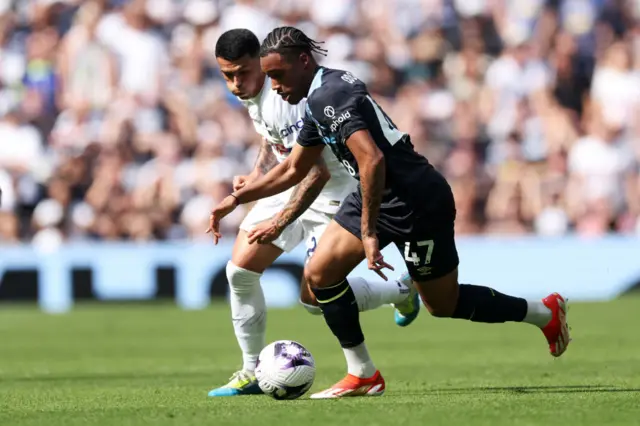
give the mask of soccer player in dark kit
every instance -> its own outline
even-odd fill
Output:
[[[307,97],[305,123],[290,157],[264,176],[225,198],[211,213],[209,232],[218,240],[219,221],[237,206],[282,192],[301,181],[318,160],[325,146],[329,147],[351,175],[360,182],[358,190],[349,195],[319,241],[314,255],[305,266],[304,275],[320,305],[326,322],[342,346],[347,361],[348,375],[329,389],[315,394],[311,398],[331,398],[381,395],[385,388],[384,380],[369,356],[359,321],[359,312],[346,277],[365,258],[369,268],[385,279],[384,268],[394,269],[383,260],[380,249],[393,242],[403,254],[408,270],[429,312],[436,317],[461,319],[487,323],[524,322],[539,327],[547,340],[551,354],[557,357],[564,353],[570,341],[566,317],[566,301],[556,292],[541,300],[528,300],[503,294],[488,287],[458,283],[458,257],[454,237],[455,204],[450,186],[441,174],[422,156],[415,152],[409,135],[401,131],[370,96],[364,83],[348,72],[319,66],[311,53],[324,53],[319,44],[294,27],[281,27],[273,30],[262,43],[260,52],[262,71],[271,78],[273,88],[287,103],[296,104]],[[260,243],[260,230],[249,234],[250,241]]]

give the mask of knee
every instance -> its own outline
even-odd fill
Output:
[[[318,303],[316,298],[314,294],[307,288],[308,289],[302,291],[300,295],[300,301],[302,304],[314,306],[318,306]]]
[[[229,260],[226,267],[226,274],[231,291],[238,294],[243,293],[251,292],[257,284],[258,286],[261,274],[247,269],[241,268]]]
[[[301,290],[299,303],[310,313],[313,315],[322,315],[322,312],[319,306],[316,298],[314,293],[310,289],[307,283],[303,280],[301,284]]]
[[[310,262],[305,266],[304,273],[304,279],[309,287],[310,289],[317,288],[322,288],[328,285],[323,281],[325,281],[322,270],[314,266],[314,262]]]

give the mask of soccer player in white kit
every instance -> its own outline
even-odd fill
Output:
[[[242,222],[226,272],[230,287],[230,303],[235,334],[243,356],[243,368],[233,374],[228,383],[209,392],[210,397],[258,394],[262,393],[256,381],[254,373],[258,356],[265,344],[266,310],[264,295],[260,283],[261,274],[284,252],[288,252],[304,241],[307,245],[307,256],[311,256],[319,239],[346,196],[355,190],[357,182],[352,178],[330,150],[326,150],[322,158],[296,187],[283,193],[258,201]],[[264,139],[253,171],[247,176],[235,176],[233,190],[238,190],[253,180],[265,174],[277,164],[285,160],[295,144],[302,125],[305,112],[305,101],[295,105],[287,103],[271,89],[271,80],[261,72],[259,52],[261,43],[251,31],[244,29],[233,29],[222,34],[216,45],[216,58],[229,89],[246,107],[257,131]],[[404,274],[397,280],[370,282],[360,277],[349,281],[360,311],[367,311],[385,304],[393,304],[395,308],[395,321],[400,326],[407,326],[417,317],[420,305],[417,293],[408,274]],[[300,303],[312,314],[319,315],[323,314],[306,283],[302,283]],[[260,237],[256,242],[251,233],[261,228]]]

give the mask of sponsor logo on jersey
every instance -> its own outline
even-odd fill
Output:
[[[323,142],[328,145],[331,145],[336,144],[337,141],[335,137],[331,135],[329,136],[322,136]]]
[[[346,110],[343,114],[338,117],[331,123],[330,128],[331,132],[336,132],[340,124],[341,124],[348,119],[351,118],[350,112]]]
[[[303,118],[301,118],[293,124],[287,126],[279,130],[279,134],[282,138],[287,137],[293,134],[298,130],[301,130],[303,126],[304,121]]]
[[[335,116],[335,109],[331,106],[326,106],[324,109],[324,113],[327,117],[332,118],[336,117]]]

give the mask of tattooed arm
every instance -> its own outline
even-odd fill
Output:
[[[315,200],[318,197],[325,185],[330,179],[331,175],[322,157],[320,157],[317,162],[311,169],[307,175],[295,188],[287,204],[279,214],[276,219],[277,227],[283,229],[297,219]]]
[[[367,129],[356,131],[350,135],[346,142],[358,165],[362,198],[361,231],[361,238],[366,256],[369,269],[374,271],[383,279],[388,280],[382,269],[387,268],[393,270],[392,266],[385,262],[380,250],[377,234],[377,223],[385,185],[385,160],[383,154],[372,139]]]
[[[259,153],[254,166],[254,169],[249,176],[254,180],[254,179],[264,175],[270,170],[278,164],[278,162],[272,149],[267,141],[263,139]]]
[[[376,236],[377,230],[377,222],[385,184],[385,162],[383,154],[373,141],[367,130],[359,130],[351,135],[346,143],[349,149],[353,154],[357,162],[360,176],[360,182],[363,206],[362,207],[361,227],[362,237]]]
[[[272,150],[267,141],[263,138],[253,171],[248,175],[243,175],[235,176],[233,180],[233,189],[236,191],[244,187],[251,182],[252,182],[263,176],[278,164],[278,162]]]
[[[271,220],[262,223],[253,228],[248,235],[249,243],[267,244],[277,239],[286,226],[296,219],[315,200],[330,177],[330,173],[322,160],[321,155],[324,145],[306,148],[298,144],[293,149],[289,157],[266,174],[235,193],[231,202],[236,205],[255,200],[279,193],[298,185],[286,206],[278,215]],[[213,213],[214,220],[216,212]]]

